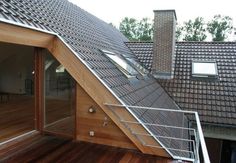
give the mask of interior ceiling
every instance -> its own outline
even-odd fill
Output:
[[[33,51],[33,47],[25,46],[14,44],[4,43],[0,42],[0,63],[1,63],[5,60],[13,55],[19,54],[22,53],[26,54],[27,53],[32,53]]]

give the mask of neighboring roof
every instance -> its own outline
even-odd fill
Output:
[[[198,111],[202,122],[232,125],[236,125],[236,42],[176,42],[176,59],[175,64],[174,79],[170,80],[157,80],[182,109],[189,110]],[[218,72],[219,77],[218,80],[194,80],[191,76],[191,66],[192,60],[212,60],[217,62]],[[150,63],[149,59],[153,54],[149,55],[152,50],[152,43],[129,42],[125,44],[138,56],[138,57],[143,64],[150,69]],[[143,49],[147,50],[146,54]]]
[[[125,55],[125,57],[135,57],[125,44],[124,42],[128,41],[118,30],[66,0],[6,0],[0,2],[0,21],[4,19],[13,22],[45,30],[54,32],[61,36],[64,41],[71,47],[98,76],[117,96],[121,100],[127,105],[135,105],[151,107],[157,107],[173,109],[178,109],[177,105],[173,101],[153,77],[149,76],[144,79],[137,80],[134,82],[130,81],[99,49],[104,49]],[[144,122],[153,123],[159,122],[162,124],[173,126],[180,120],[181,126],[182,124],[183,117],[174,117],[172,113],[169,120],[161,114],[154,114],[150,111],[141,111],[137,109],[133,109],[134,114]],[[150,130],[157,134],[158,134],[151,126]],[[169,142],[167,147],[173,147]],[[175,134],[174,129],[170,132]],[[163,132],[160,128],[158,132]]]
[[[139,60],[147,69],[151,71],[153,59],[153,43],[151,42],[127,42],[125,43],[133,53],[137,56]]]

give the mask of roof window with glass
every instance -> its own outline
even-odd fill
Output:
[[[126,59],[121,56],[115,53],[105,50],[101,50],[117,67],[120,70],[129,78],[135,77],[139,74],[136,69],[131,66],[127,61]]]
[[[127,59],[130,63],[134,65],[137,71],[144,76],[148,74],[150,72],[145,68],[138,62],[133,58],[127,58]]]
[[[217,65],[215,61],[192,61],[192,77],[203,78],[217,78],[218,76]]]

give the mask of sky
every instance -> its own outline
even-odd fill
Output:
[[[142,18],[147,17],[151,19],[154,17],[153,10],[174,9],[176,10],[177,18],[178,23],[182,24],[181,23],[190,19],[193,19],[199,16],[203,17],[206,21],[212,19],[214,15],[218,14],[225,15],[232,17],[234,21],[236,20],[236,0],[95,0],[68,0],[89,12],[108,23],[111,23],[118,27],[120,22],[121,22],[122,18],[127,17],[131,17],[135,18],[139,20]],[[233,23],[236,27],[236,22]]]
[[[224,16],[230,16],[233,20],[233,26],[236,27],[236,0],[68,0],[77,5],[92,14],[108,23],[112,23],[114,25],[118,28],[121,21],[124,17],[134,18],[140,20],[146,17],[153,21],[154,15],[153,10],[158,10],[175,9],[177,17],[177,21],[180,26],[184,22],[197,17],[203,17],[206,22],[213,19],[214,15],[220,14]],[[229,41],[236,40],[236,36],[232,33],[227,40]]]

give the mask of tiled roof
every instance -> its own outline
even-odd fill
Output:
[[[236,42],[176,42],[176,59],[175,66],[174,79],[170,80],[157,80],[182,109],[189,110],[198,111],[200,118],[202,122],[232,125],[236,125]],[[191,66],[192,60],[211,60],[216,61],[217,64],[219,77],[218,80],[194,80],[191,76]],[[152,51],[152,43],[136,43],[132,42],[126,44],[138,57],[142,63],[147,65],[148,68],[150,68],[150,63],[149,59],[150,55],[150,51]],[[143,52],[142,49],[147,49],[147,53]]]
[[[126,44],[129,48],[138,58],[141,63],[149,70],[151,70],[152,66],[153,56],[153,43],[151,42],[126,42]]]
[[[160,88],[160,85],[152,77],[132,83],[125,76],[122,72],[117,69],[115,65],[110,62],[98,49],[105,49],[129,56],[135,57],[127,47],[124,42],[127,40],[118,30],[78,7],[79,6],[74,5],[66,0],[60,0],[56,1],[52,0],[18,0],[12,0],[10,1],[4,1],[0,2],[1,6],[0,14],[0,18],[2,18],[20,23],[58,33],[86,62],[113,91],[129,105],[141,104],[147,106],[157,106],[156,102],[159,96],[155,96],[149,99],[148,95],[158,89],[158,95],[166,96],[164,90]],[[162,105],[161,107],[175,108],[170,99],[170,102]],[[146,98],[147,100],[150,102],[146,102]]]
[[[132,82],[128,79],[125,76],[122,72],[117,69],[117,67],[104,56],[99,49],[104,49],[126,55],[127,56],[136,57],[131,52],[124,42],[128,40],[116,29],[75,5],[74,5],[66,0],[4,0],[0,2],[0,19],[4,19],[37,28],[55,32],[60,35],[63,39],[90,67],[112,90],[126,105],[136,105],[152,107],[160,107],[165,108],[178,109],[178,107],[154,78],[150,77]],[[150,111],[142,112],[137,109],[133,110],[137,117],[142,118],[143,121],[151,123],[156,121],[156,119],[163,119],[162,115],[155,115],[148,112]],[[164,119],[167,125],[175,125],[177,117],[173,117],[171,121]]]

